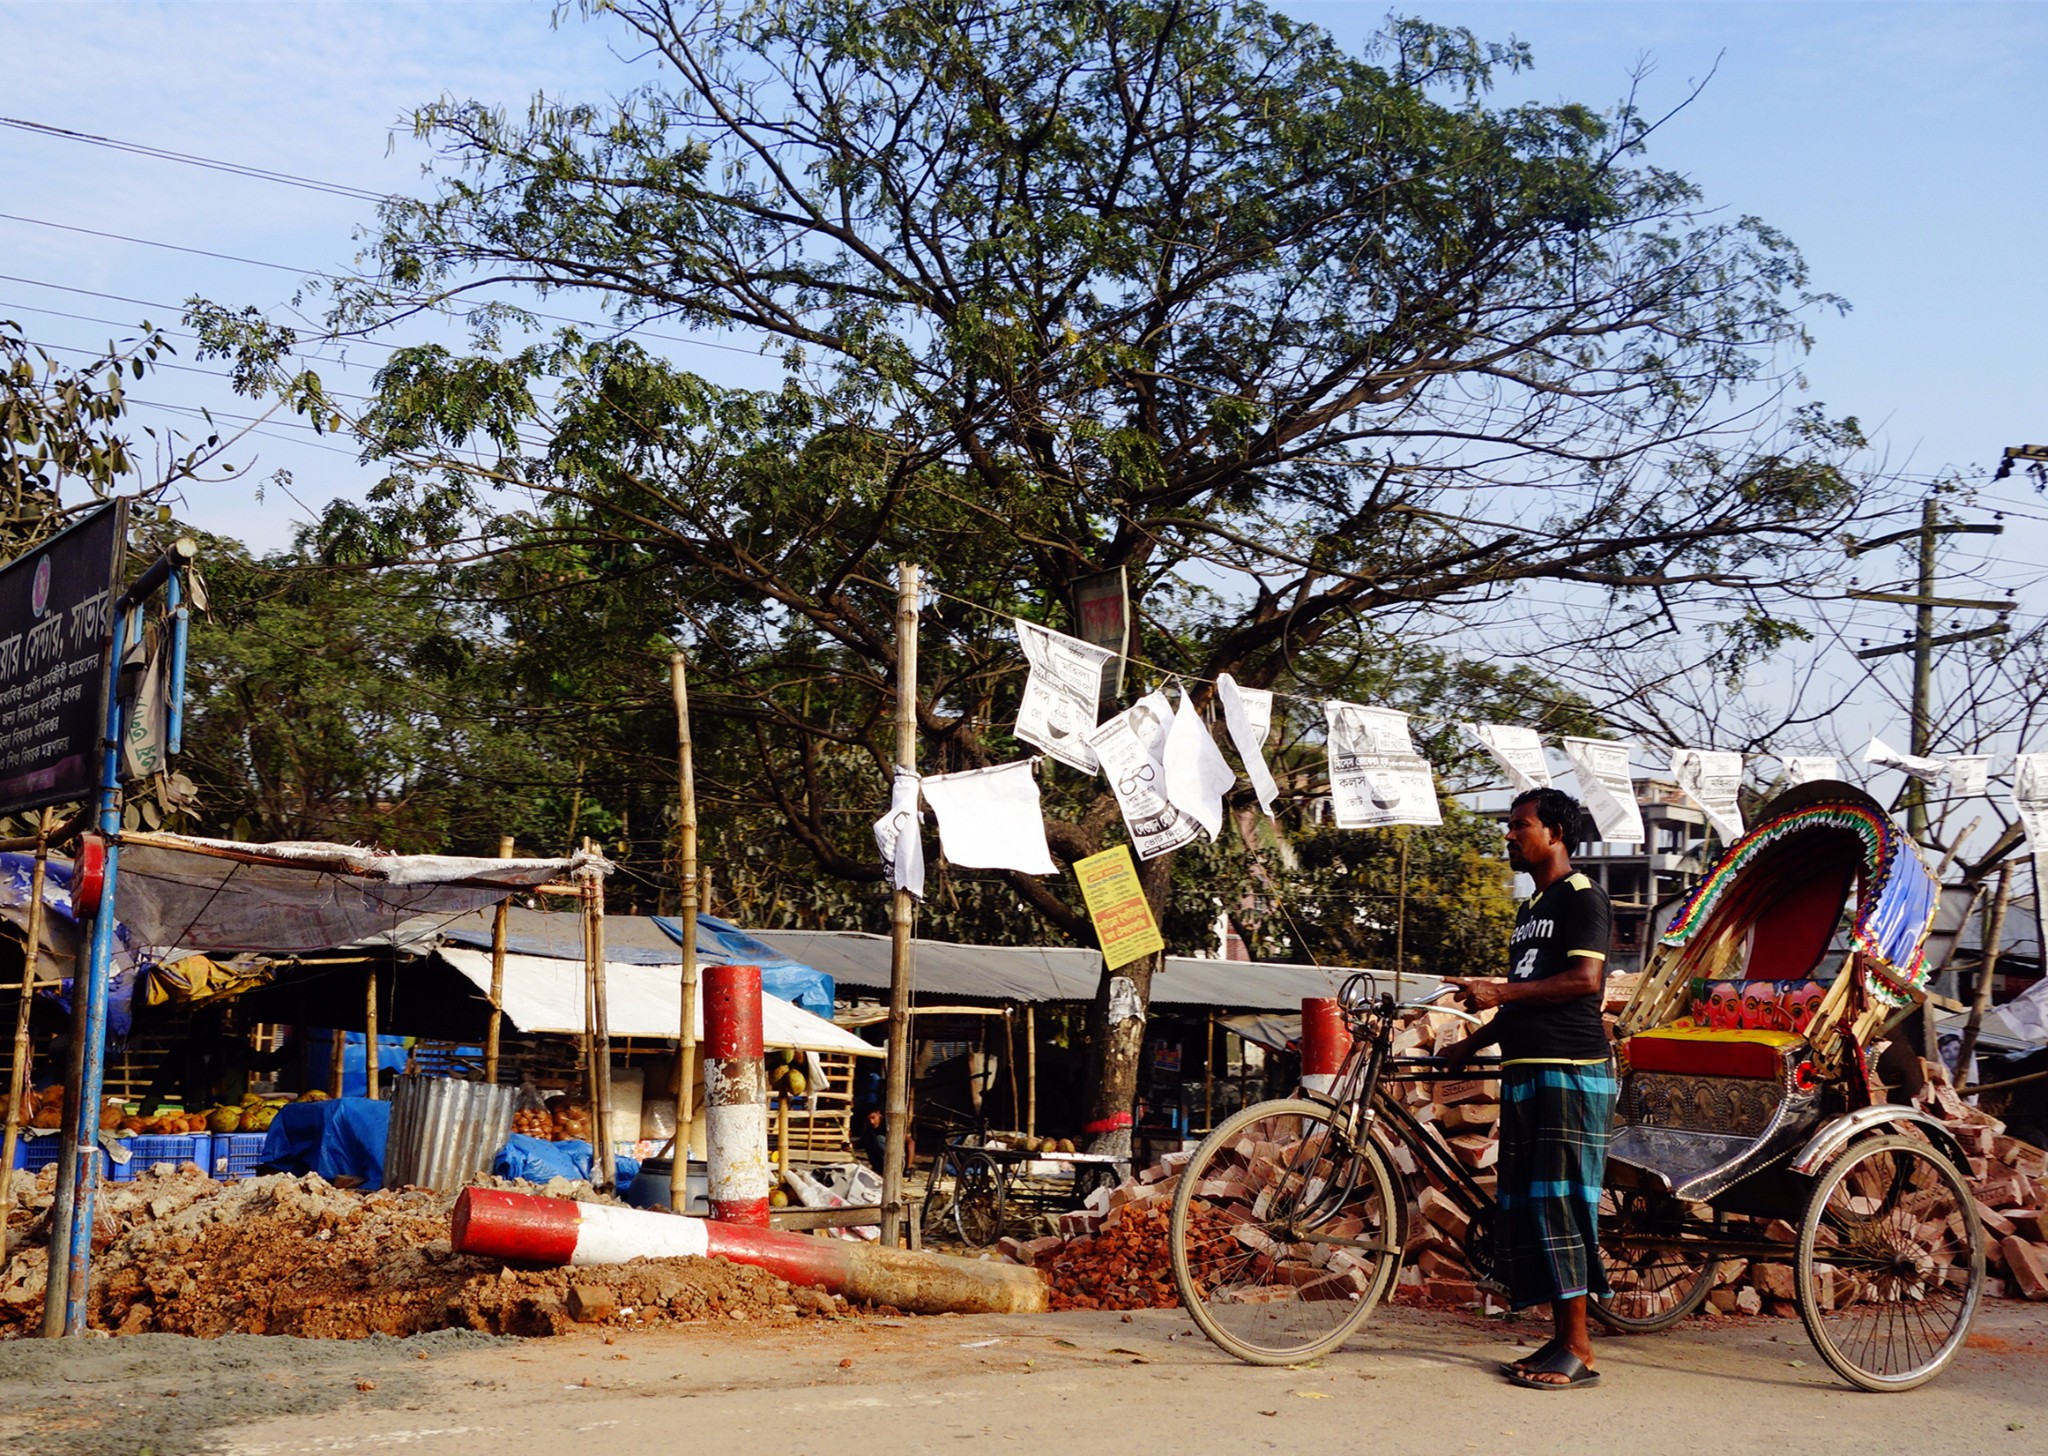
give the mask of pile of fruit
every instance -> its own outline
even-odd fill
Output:
[[[99,1130],[120,1137],[139,1135],[178,1135],[268,1131],[281,1103],[250,1093],[238,1105],[192,1110],[166,1105],[145,1116],[114,1095],[104,1098],[98,1120]],[[22,1115],[24,1126],[40,1131],[58,1130],[62,1123],[64,1089],[61,1084],[52,1084],[36,1091],[24,1091]],[[328,1100],[325,1092],[308,1092],[293,1100],[307,1102]]]
[[[770,1051],[767,1066],[767,1080],[770,1093],[779,1093],[793,1098],[804,1097],[809,1090],[809,1080],[806,1070],[807,1062],[803,1053],[786,1049]]]
[[[528,1105],[514,1111],[512,1127],[514,1133],[549,1141],[577,1141],[590,1142],[592,1138],[592,1121],[589,1109],[563,1093],[547,1097],[545,1107]]]
[[[1025,1134],[1020,1132],[991,1132],[987,1140],[987,1146],[1007,1149],[1014,1148],[1033,1154],[1071,1154],[1079,1151],[1075,1141],[1070,1139]]]
[[[24,1089],[22,1101],[21,1118],[23,1126],[38,1130],[52,1130],[61,1127],[64,1090],[61,1085],[53,1084],[38,1091]]]

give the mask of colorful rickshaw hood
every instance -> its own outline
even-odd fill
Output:
[[[1793,787],[1766,805],[1759,822],[1730,848],[1695,889],[1660,939],[1661,946],[1684,947],[1708,922],[1729,891],[1748,874],[1756,872],[1758,859],[1768,850],[1792,838],[1820,831],[1853,833],[1862,847],[1856,906],[1850,936],[1853,950],[1861,953],[1865,987],[1875,999],[1895,1007],[1909,1004],[1928,976],[1923,947],[1938,905],[1939,887],[1910,839],[1870,795],[1847,783],[1823,781]]]

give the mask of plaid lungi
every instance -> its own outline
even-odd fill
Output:
[[[1597,1251],[1597,1212],[1618,1085],[1611,1063],[1509,1065],[1503,1068],[1497,1195],[1500,1214],[1496,1240],[1496,1269],[1516,1309],[1587,1294],[1602,1298],[1610,1293]]]

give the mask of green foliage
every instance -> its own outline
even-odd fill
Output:
[[[895,660],[891,564],[922,562],[936,587],[920,630],[920,765],[941,772],[1013,757],[1019,658],[1005,613],[1068,626],[1075,579],[1122,566],[1139,615],[1134,690],[1180,675],[1414,708],[1439,763],[1469,761],[1450,724],[1474,716],[1589,729],[1582,701],[1481,646],[1521,627],[1540,587],[1564,605],[1536,633],[1546,651],[1615,662],[1663,630],[1671,603],[1736,601],[1807,572],[1860,506],[1854,424],[1803,414],[1776,436],[1749,434],[1738,394],[1783,377],[1816,298],[1796,249],[1763,223],[1711,209],[1690,182],[1643,160],[1651,121],[1631,109],[1489,105],[1490,77],[1530,56],[1420,21],[1393,20],[1364,55],[1252,3],[803,0],[687,7],[618,0],[587,8],[647,61],[644,85],[612,101],[433,102],[414,121],[444,163],[431,196],[389,204],[371,250],[379,276],[335,294],[332,324],[367,329],[425,306],[464,314],[472,344],[398,349],[359,414],[290,366],[290,339],[227,308],[194,308],[208,350],[310,415],[344,418],[388,472],[368,503],[333,507],[316,543],[327,563],[439,562],[490,607],[510,681],[536,713],[555,703],[587,794],[632,831],[659,879],[658,826],[634,797],[670,771],[663,671],[670,642],[690,652],[708,852],[759,923],[875,922],[882,889],[867,826],[886,798]],[[926,926],[991,939],[1089,934],[1064,884],[950,873]],[[1104,787],[1048,770],[1052,848],[1070,861],[1122,835]],[[753,386],[678,364],[656,332],[764,342]],[[556,327],[503,301],[509,284],[604,314],[615,330]],[[1315,759],[1316,715],[1304,705],[1282,723],[1281,755]],[[1483,901],[1479,874],[1443,869],[1441,902]],[[1481,953],[1446,912],[1444,954]],[[1288,809],[1295,836],[1314,786],[1304,783]]]
[[[45,350],[29,341],[15,322],[0,319],[0,561],[9,560],[65,526],[76,510],[108,498],[126,486],[147,501],[157,498],[176,481],[195,475],[212,456],[220,440],[212,433],[196,444],[174,435],[157,441],[159,460],[138,452],[127,424],[128,383],[144,379],[164,354],[175,352],[162,334],[145,323],[137,337],[110,343],[99,355],[78,368],[63,366]],[[83,486],[91,500],[62,506],[60,485]],[[160,477],[151,481],[144,471],[160,469]]]

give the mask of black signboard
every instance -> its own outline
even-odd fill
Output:
[[[126,532],[126,501],[112,501],[0,570],[0,813],[91,798],[97,782],[97,756],[105,730],[103,688],[107,655],[111,648],[111,615],[121,573]]]

